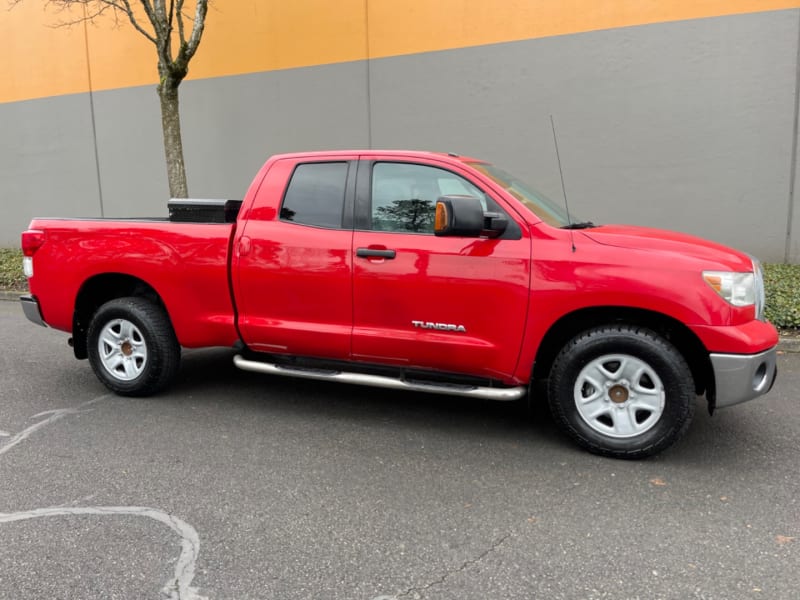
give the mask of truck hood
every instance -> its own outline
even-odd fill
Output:
[[[732,270],[744,272],[752,270],[752,260],[747,254],[721,244],[690,235],[666,230],[626,225],[604,225],[580,231],[583,235],[600,244],[622,248],[639,250],[661,254],[665,253],[679,255],[683,257],[690,256],[711,264],[723,264]]]

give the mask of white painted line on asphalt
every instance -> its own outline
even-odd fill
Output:
[[[87,503],[89,501],[94,499],[98,494],[92,494],[83,498],[59,505],[54,508],[61,508],[75,506],[81,504]]]
[[[194,528],[183,520],[159,510],[145,507],[111,507],[98,506],[96,507],[65,507],[43,508],[11,513],[0,513],[0,523],[14,522],[44,517],[79,515],[91,515],[106,516],[110,515],[146,517],[157,521],[169,527],[181,538],[181,552],[174,570],[174,575],[161,590],[169,600],[208,600],[199,594],[197,589],[191,586],[195,573],[200,544],[199,536]]]
[[[199,535],[192,526],[179,518],[159,510],[146,507],[94,507],[60,506],[61,507],[43,508],[11,513],[0,513],[0,524],[44,517],[80,515],[93,515],[106,516],[110,515],[146,517],[157,521],[169,527],[181,537],[181,553],[174,568],[174,577],[169,580],[161,590],[168,600],[209,600],[199,594],[197,588],[191,586],[195,574],[200,545]],[[69,415],[85,412],[86,408],[111,396],[111,394],[105,394],[80,404],[76,407],[46,411],[33,415],[31,419],[47,417],[13,436],[4,431],[0,431],[0,437],[11,437],[8,441],[0,447],[0,455],[4,454],[39,430]],[[96,495],[92,494],[82,500],[90,500]]]
[[[37,431],[59,420],[68,415],[77,414],[85,411],[85,407],[89,406],[110,397],[110,394],[105,394],[85,402],[76,407],[41,412],[29,418],[34,419],[46,416],[48,417],[30,426],[21,432],[13,436],[10,440],[0,447],[0,455],[4,454],[23,441]]]

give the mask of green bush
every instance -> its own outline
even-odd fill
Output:
[[[0,290],[11,290],[18,291],[27,289],[27,282],[22,270],[22,252],[18,249],[6,249],[0,248]]]
[[[800,265],[774,264],[765,264],[764,269],[766,300],[766,316],[776,327],[785,328],[795,328],[800,327]]]

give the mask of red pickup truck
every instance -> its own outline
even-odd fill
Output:
[[[172,200],[169,220],[34,219],[21,237],[30,294],[20,300],[29,319],[70,333],[75,357],[88,359],[99,380],[119,395],[142,396],[163,390],[177,373],[182,347],[236,346],[235,364],[242,369],[265,373],[498,400],[517,400],[533,389],[544,389],[557,424],[583,448],[608,456],[634,458],[655,454],[672,444],[689,427],[698,395],[705,395],[710,410],[754,399],[770,390],[776,375],[776,329],[764,319],[763,277],[758,261],[741,252],[688,235],[638,227],[594,224],[573,219],[538,191],[489,163],[452,154],[391,151],[340,151],[281,155],[270,158],[258,173],[242,201]]]

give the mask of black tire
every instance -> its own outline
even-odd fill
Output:
[[[174,378],[179,367],[181,350],[170,321],[164,309],[148,299],[137,297],[127,297],[113,300],[102,305],[93,316],[88,329],[88,354],[90,363],[96,375],[105,386],[119,395],[139,397],[152,395],[166,388]]]
[[[651,330],[635,326],[615,325],[598,327],[585,331],[569,341],[556,357],[549,376],[548,399],[552,414],[559,427],[582,447],[596,454],[618,458],[637,459],[657,454],[673,444],[686,432],[694,414],[696,399],[695,388],[690,368],[681,354],[670,342]]]

